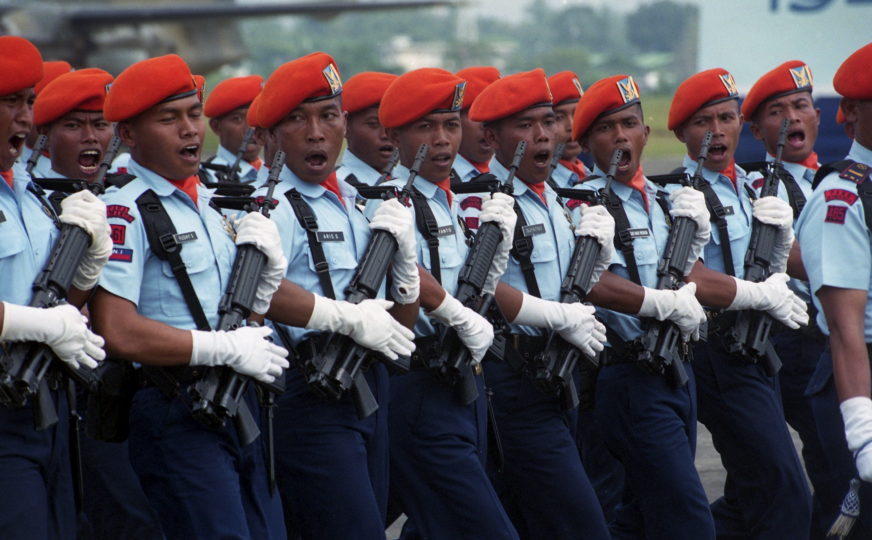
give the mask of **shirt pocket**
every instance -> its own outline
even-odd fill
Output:
[[[220,297],[224,291],[220,289],[215,257],[209,248],[209,240],[201,238],[195,241],[182,244],[181,257],[185,265],[185,269],[198,296],[202,294],[214,294]],[[181,288],[173,272],[169,261],[160,261],[161,277],[158,289],[160,293],[160,304],[161,310],[166,316],[177,317],[192,314],[183,296]],[[204,303],[201,297],[200,304]]]
[[[24,232],[12,221],[8,221],[4,223],[0,223],[0,259],[10,257],[22,252],[25,248],[26,244]]]

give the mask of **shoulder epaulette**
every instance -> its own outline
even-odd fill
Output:
[[[843,169],[839,175],[840,178],[851,181],[859,185],[860,184],[869,178],[872,173],[872,167],[863,163],[857,162],[852,162],[847,168]]]
[[[115,174],[111,174],[107,175],[104,179],[104,183],[106,187],[115,187],[122,188],[136,178],[136,176],[132,174],[126,173],[119,173]]]
[[[868,173],[857,181],[850,177],[843,177],[842,175],[858,163],[852,160],[846,159],[822,165],[815,174],[812,184],[812,190],[816,189],[818,185],[822,182],[825,177],[834,172],[838,172],[840,177],[846,179],[850,180],[855,183],[859,184],[868,177]],[[869,167],[864,165],[867,169]]]

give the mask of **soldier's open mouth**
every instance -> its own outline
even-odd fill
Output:
[[[26,134],[16,134],[9,138],[10,152],[13,157],[17,158],[19,154],[26,139]]]
[[[394,148],[393,145],[386,145],[379,147],[379,153],[383,155],[381,156],[383,157],[390,158],[393,153]]]
[[[804,142],[806,137],[804,131],[800,130],[796,130],[788,133],[787,140],[790,145],[796,147],[800,147]]]
[[[453,161],[450,153],[441,153],[431,157],[431,161],[432,161],[442,166],[450,165]]]
[[[618,163],[618,169],[624,171],[629,167],[632,157],[632,152],[628,149],[622,149],[622,154],[620,159]]]
[[[79,166],[83,173],[90,175],[96,173],[99,167],[101,152],[97,150],[86,150],[79,153],[78,162]]]
[[[708,154],[709,158],[717,159],[721,159],[725,157],[727,150],[727,146],[720,144],[710,146]]]
[[[319,168],[324,166],[327,161],[327,157],[326,153],[318,151],[307,153],[304,159],[307,164],[312,167]]]
[[[183,148],[180,152],[184,157],[191,158],[196,158],[198,154],[199,145],[190,145]]]
[[[551,155],[551,151],[547,150],[537,151],[533,156],[534,162],[537,166],[550,166]]]

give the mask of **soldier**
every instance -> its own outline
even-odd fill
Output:
[[[43,63],[43,77],[34,87],[35,96],[38,96],[45,87],[52,81],[59,76],[72,71],[71,65],[65,61],[47,61]],[[33,147],[39,135],[35,126],[28,135],[25,146],[18,161],[19,166],[24,167],[32,154]],[[31,175],[35,178],[40,178],[49,176],[50,168],[50,164],[47,159],[38,159]],[[47,158],[49,155],[47,149],[43,149],[43,153],[42,158]]]
[[[209,93],[204,105],[204,113],[209,119],[209,126],[219,138],[219,144],[216,155],[203,162],[208,165],[221,166],[227,169],[235,163],[237,154],[240,150],[246,132],[249,126],[246,120],[247,111],[252,101],[260,91],[264,80],[258,75],[226,79],[215,86]],[[262,164],[260,157],[261,145],[253,140],[246,147],[239,162],[239,182],[253,183]],[[225,170],[224,177],[232,171]],[[215,177],[216,173],[212,168],[210,171]]]
[[[872,533],[870,522],[872,495],[869,483],[872,479],[872,406],[870,400],[869,345],[872,341],[872,309],[869,297],[870,252],[868,210],[872,204],[868,196],[870,170],[872,166],[872,77],[868,69],[872,56],[872,43],[851,54],[837,70],[832,85],[842,97],[840,109],[854,128],[854,142],[845,160],[822,167],[815,181],[819,183],[809,198],[797,225],[797,233],[814,303],[818,309],[817,322],[824,334],[829,336],[829,345],[821,357],[821,366],[832,366],[834,382],[844,424],[844,438],[840,439],[839,458],[835,466],[844,474],[857,474],[864,481],[860,489],[860,525],[849,538],[868,538]]]
[[[425,538],[518,538],[485,471],[487,405],[482,377],[475,376],[479,398],[469,405],[458,402],[455,389],[426,370],[441,354],[436,322],[454,327],[478,364],[493,340],[493,329],[488,321],[453,298],[459,273],[467,257],[466,230],[458,223],[458,204],[450,189],[450,174],[461,139],[460,109],[466,82],[442,69],[422,68],[400,76],[384,93],[379,116],[390,140],[400,151],[401,163],[391,184],[402,189],[420,144],[429,144],[429,153],[413,185],[412,206],[417,226],[416,236],[418,264],[428,272],[422,272],[421,310],[416,326],[416,351],[412,358],[414,373],[392,377],[390,414],[391,498],[400,501],[411,525]],[[492,293],[505,266],[499,267],[494,261],[507,260],[515,219],[511,196],[497,193],[483,204],[482,219],[498,223],[504,235],[500,250],[491,263],[488,295]],[[366,213],[372,214],[382,201],[369,201]],[[431,218],[438,233],[422,225]],[[409,526],[405,527],[403,537],[409,536]]]
[[[693,370],[696,377],[700,420],[710,431],[728,474],[724,495],[711,505],[719,538],[804,538],[808,535],[811,511],[810,494],[791,438],[786,426],[775,379],[752,359],[727,352],[732,344],[729,332],[735,320],[734,314],[710,311],[708,343],[694,346]],[[689,150],[682,166],[692,174],[705,133],[711,131],[713,136],[703,168],[707,201],[717,199],[723,212],[709,210],[714,226],[702,255],[705,267],[690,277],[704,289],[706,276],[725,273],[733,277],[733,282],[722,289],[723,293],[735,291],[726,311],[749,309],[766,311],[776,320],[796,329],[807,321],[804,303],[786,287],[787,258],[793,243],[792,212],[788,204],[776,197],[764,197],[752,203],[751,188],[744,170],[736,166],[733,158],[743,119],[738,106],[738,93],[732,76],[724,69],[711,69],[692,76],[678,87],[670,108],[668,126]],[[773,276],[756,284],[740,278],[744,275],[743,261],[750,239],[752,217],[777,227],[779,232],[772,258]],[[711,308],[724,307],[700,296],[701,303]]]
[[[383,203],[369,225],[355,206],[357,190],[338,179],[334,168],[345,132],[345,115],[341,109],[341,79],[332,57],[319,51],[287,63],[273,71],[258,98],[256,125],[265,128],[271,147],[286,152],[288,157],[275,193],[279,203],[272,216],[282,234],[281,247],[289,262],[283,269],[287,278],[318,294],[310,305],[311,316],[305,328],[285,328],[287,343],[296,349],[298,367],[307,366],[322,353],[329,334],[316,330],[350,332],[364,347],[396,359],[398,354],[409,355],[414,348],[410,329],[417,317],[420,286],[411,213],[397,201]],[[383,538],[388,484],[388,442],[387,438],[388,380],[385,365],[375,364],[366,371],[366,378],[380,409],[361,420],[349,394],[336,401],[328,401],[313,394],[300,368],[287,372],[287,390],[278,398],[277,427],[277,478],[289,531],[307,539]],[[389,286],[396,321],[385,311],[392,305],[384,300],[366,300],[356,305],[323,297],[342,299],[370,239],[370,229],[388,230],[396,239],[399,247],[392,261]],[[267,318],[284,311],[283,301],[275,302]]]
[[[576,74],[570,71],[562,71],[551,76],[548,80],[554,99],[554,110],[557,122],[563,136],[558,138],[556,142],[565,144],[559,164],[552,174],[552,179],[558,187],[570,187],[583,181],[589,172],[578,156],[582,152],[579,143],[572,138],[572,127],[574,112],[583,92],[581,84]]]
[[[102,338],[91,333],[77,307],[83,305],[111,251],[108,226],[103,218],[106,206],[89,192],[73,195],[64,202],[62,214],[58,217],[41,192],[21,170],[13,171],[33,122],[34,85],[42,78],[42,59],[37,49],[28,41],[18,37],[4,36],[0,38],[0,67],[4,75],[0,88],[0,127],[7,142],[0,151],[0,270],[0,344],[5,348],[17,342],[39,342],[51,347],[58,359],[73,368],[91,369],[104,357]],[[0,524],[4,537],[14,539],[44,538],[49,539],[74,538],[76,528],[70,467],[66,398],[51,375],[51,396],[58,407],[58,422],[47,429],[35,431],[33,399],[22,408],[0,408]],[[67,304],[45,309],[30,307],[33,281],[46,263],[59,236],[58,228],[62,223],[80,226],[91,235],[91,244],[74,276]]]
[[[347,114],[347,124],[346,133],[347,147],[342,157],[342,162],[337,172],[339,178],[356,187],[360,185],[375,185],[392,158],[394,147],[379,119],[380,102],[387,88],[398,77],[392,74],[375,72],[364,72],[351,77],[343,86],[342,108]]]
[[[515,239],[522,235],[533,240],[532,253],[520,254],[514,252],[496,292],[497,301],[512,329],[505,361],[488,364],[485,375],[493,391],[495,422],[504,454],[504,466],[494,483],[521,537],[528,538],[576,538],[581,530],[590,538],[608,538],[606,523],[581,463],[570,426],[576,419],[565,413],[557,397],[538,390],[524,373],[523,363],[544,348],[544,333],[551,329],[590,357],[602,348],[603,328],[593,317],[593,307],[579,303],[564,304],[559,302],[560,287],[575,241],[574,227],[554,192],[545,182],[549,175],[556,131],[550,91],[543,71],[538,69],[505,77],[489,85],[474,101],[469,113],[470,120],[483,122],[486,141],[496,152],[490,173],[505,181],[518,141],[526,141],[527,148],[513,182],[516,212],[518,216]],[[604,234],[595,234],[601,243],[608,243],[607,233],[613,226],[598,222]]]

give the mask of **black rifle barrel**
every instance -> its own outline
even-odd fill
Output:
[[[36,166],[48,141],[48,136],[43,134],[44,135],[39,135],[32,149],[32,151],[26,163],[25,169],[29,176],[31,175],[33,170]]]

